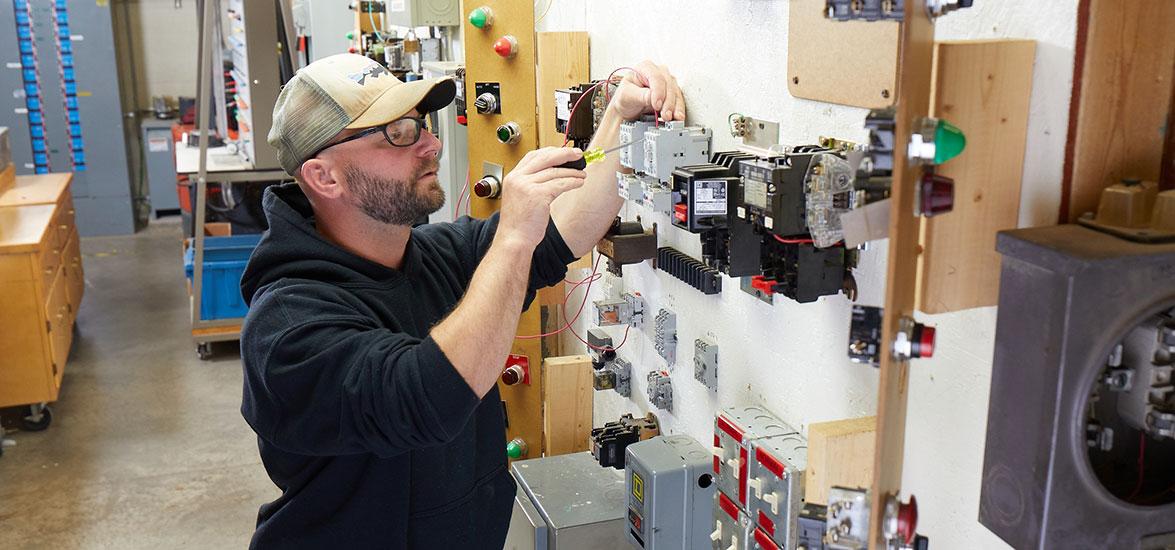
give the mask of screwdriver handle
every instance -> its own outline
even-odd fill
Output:
[[[578,158],[578,159],[564,163],[560,165],[556,166],[556,168],[567,168],[579,170],[584,170],[587,166],[587,160],[582,157]]]

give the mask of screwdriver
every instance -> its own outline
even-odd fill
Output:
[[[558,168],[568,168],[580,170],[584,169],[589,165],[602,160],[607,154],[644,141],[644,137],[606,150],[599,147],[586,150],[581,158],[556,166]]]

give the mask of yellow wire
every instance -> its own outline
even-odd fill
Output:
[[[546,9],[542,13],[535,21],[536,28],[540,21],[546,16],[554,4],[555,0],[549,0]]]

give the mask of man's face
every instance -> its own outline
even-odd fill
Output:
[[[375,221],[396,225],[407,225],[440,209],[445,204],[445,195],[437,176],[441,146],[440,140],[423,128],[416,144],[405,147],[395,147],[387,142],[382,133],[376,133],[339,146],[335,152],[342,168],[342,184],[346,191],[345,199]],[[414,111],[407,116],[417,116]]]

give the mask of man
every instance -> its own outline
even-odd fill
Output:
[[[577,149],[550,148],[529,152],[504,180],[500,212],[489,219],[411,227],[411,222],[442,207],[445,198],[436,178],[441,142],[424,128],[424,115],[448,104],[456,95],[453,80],[440,79],[401,83],[375,62],[348,53],[320,60],[299,71],[277,98],[269,141],[297,183],[271,188],[262,201],[270,227],[249,262],[241,286],[251,307],[241,335],[245,375],[242,413],[257,434],[262,463],[283,495],[261,508],[252,547],[502,548],[516,487],[506,467],[504,423],[497,386],[521,312],[539,288],[559,281],[574,258],[590,252],[622,205],[613,180],[619,163],[612,157],[583,171],[556,167],[581,156]],[[684,101],[675,80],[664,68],[645,62],[618,86],[593,143],[604,148],[616,142],[620,122],[656,108],[662,118],[684,120]]]

